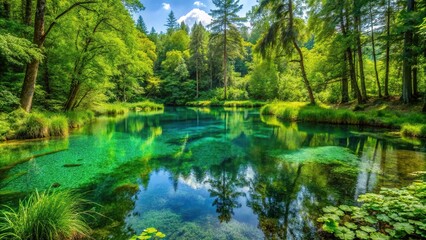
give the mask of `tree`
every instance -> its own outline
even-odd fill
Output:
[[[95,3],[94,1],[78,2],[75,3],[70,6],[64,11],[62,13],[55,17],[54,21],[48,27],[47,31],[45,31],[46,0],[38,0],[37,3],[35,19],[34,28],[34,34],[33,43],[40,49],[42,49],[47,36],[59,19],[65,15],[69,12],[74,8],[78,6],[91,3]],[[20,102],[21,106],[24,110],[28,112],[31,110],[33,97],[34,95],[36,80],[40,63],[40,59],[34,58],[26,67],[26,71],[24,81],[22,88]]]
[[[274,48],[278,50],[282,47],[289,54],[293,48],[298,52],[299,59],[292,61],[298,62],[301,70],[303,82],[307,90],[311,104],[315,104],[315,98],[309,81],[307,77],[304,60],[304,56],[300,44],[300,33],[297,28],[303,20],[296,18],[293,4],[293,0],[261,0],[258,12],[261,13],[269,10],[273,18],[272,24],[267,32],[260,41],[257,49],[261,53],[263,57],[266,57],[269,48]]]
[[[143,16],[139,16],[138,20],[137,21],[136,28],[141,32],[145,34],[148,34],[147,28],[145,23],[142,17]]]
[[[178,25],[177,20],[175,16],[173,11],[171,11],[168,16],[167,21],[168,22],[164,25],[167,27],[167,33],[170,33],[174,31],[179,28],[179,23]]]
[[[408,27],[404,33],[404,44],[403,67],[403,82],[402,99],[404,103],[408,104],[413,102],[413,84],[412,80],[413,56],[414,55],[413,50],[413,39],[414,35],[413,30],[413,24],[411,19],[408,19],[407,23]],[[406,0],[406,10],[408,14],[413,13],[415,6],[415,0]]]
[[[195,23],[193,27],[191,32],[190,53],[191,54],[190,61],[194,67],[195,68],[196,78],[196,98],[199,98],[200,75],[204,68],[206,60],[206,54],[205,50],[206,46],[206,31],[202,24],[201,23],[199,24]]]
[[[242,44],[241,37],[237,28],[244,20],[243,18],[239,17],[237,13],[242,9],[243,5],[239,5],[239,0],[213,0],[214,5],[218,9],[211,10],[211,16],[214,18],[209,26],[212,32],[212,38],[221,38],[221,44],[223,52],[223,71],[224,93],[224,98],[227,99],[228,78],[227,77],[228,59],[230,55],[229,53],[237,48],[242,48]]]

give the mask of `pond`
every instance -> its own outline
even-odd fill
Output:
[[[146,114],[134,113],[119,118],[101,118],[82,129],[75,131],[68,139],[54,139],[0,144],[0,200],[2,204],[14,205],[19,198],[36,189],[56,188],[61,189],[75,189],[96,204],[92,209],[102,214],[91,221],[95,239],[126,239],[148,227],[154,227],[167,235],[167,239],[321,239],[321,234],[316,220],[326,205],[353,204],[360,194],[377,191],[382,187],[398,187],[407,185],[417,178],[415,172],[426,170],[426,146],[424,141],[385,137],[380,130],[307,124],[283,123],[272,117],[262,117],[256,109],[168,108],[163,112]],[[8,163],[20,161],[12,167]]]

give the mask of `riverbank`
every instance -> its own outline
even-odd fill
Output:
[[[208,100],[205,100],[201,101],[194,101],[186,103],[186,106],[197,107],[239,107],[246,108],[261,107],[267,104],[267,102],[251,100],[237,101],[222,101]]]
[[[276,102],[265,105],[261,109],[261,114],[266,115],[274,115],[283,120],[289,121],[300,122],[325,123],[329,124],[366,126],[386,128],[399,130],[402,136],[419,137],[426,138],[426,118],[425,114],[418,111],[414,108],[407,109],[406,107],[399,105],[379,104],[359,106],[349,104],[341,106],[319,105],[312,106],[307,103],[299,102]]]
[[[31,139],[51,137],[66,137],[71,129],[79,128],[92,121],[98,116],[113,116],[124,115],[130,111],[143,112],[157,111],[164,109],[164,105],[147,101],[134,103],[104,104],[96,106],[90,110],[76,111],[55,113],[49,112],[36,112],[28,113],[21,109],[16,110],[8,114],[0,114],[0,141],[14,140],[19,139]]]

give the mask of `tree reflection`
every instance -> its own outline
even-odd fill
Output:
[[[266,239],[287,239],[287,235],[289,231],[288,226],[289,226],[290,204],[296,197],[299,187],[298,181],[301,175],[303,165],[299,163],[295,169],[291,165],[286,171],[283,169],[277,169],[275,173],[266,175],[260,174],[253,179],[250,184],[250,196],[248,200],[248,206],[252,208],[253,212],[258,215],[259,223],[258,227],[262,230]]]
[[[221,165],[217,167],[212,167],[212,173],[211,179],[205,182],[209,183],[211,188],[209,189],[210,197],[215,198],[212,205],[216,207],[216,212],[219,213],[218,218],[220,222],[229,222],[234,214],[234,208],[239,208],[242,206],[238,199],[240,197],[246,195],[239,189],[244,185],[244,181],[239,178],[237,174],[238,170],[232,167],[232,159],[228,159],[223,161]],[[236,171],[228,171],[232,169]],[[226,169],[229,169],[227,172]]]

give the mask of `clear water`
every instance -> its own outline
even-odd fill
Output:
[[[36,189],[46,189],[53,186],[59,189],[74,189],[83,193],[85,197],[99,204],[93,208],[105,216],[93,219],[94,239],[127,239],[134,233],[139,233],[145,228],[154,227],[166,234],[169,239],[321,239],[316,220],[325,205],[352,204],[362,193],[378,191],[382,187],[397,187],[407,185],[415,179],[414,172],[426,170],[426,143],[421,141],[407,141],[397,138],[386,138],[374,129],[363,129],[322,125],[282,123],[271,117],[261,117],[257,110],[169,108],[163,113],[151,114],[136,114],[114,119],[104,118],[74,133],[67,139],[56,139],[0,144],[0,200],[2,204],[16,204],[17,199]],[[9,163],[17,161],[23,162],[13,166]]]

